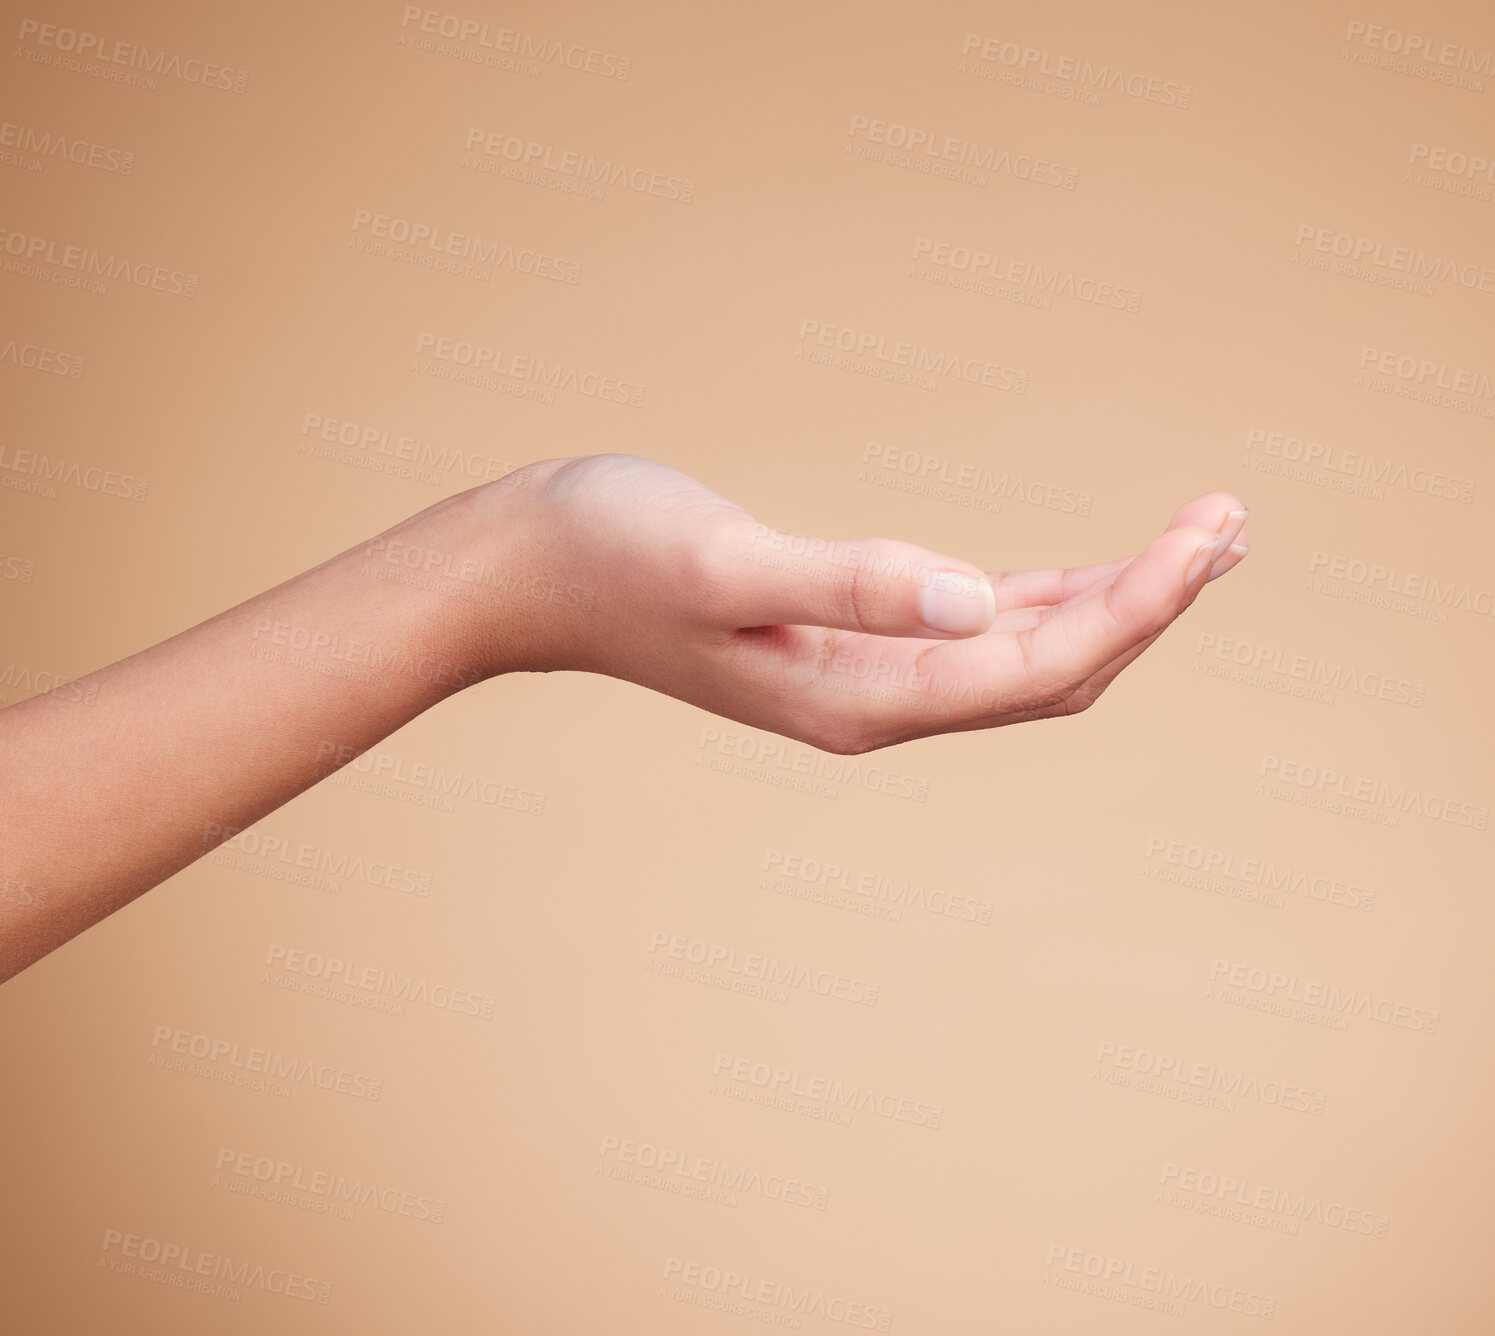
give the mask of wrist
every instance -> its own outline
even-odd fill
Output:
[[[444,499],[375,538],[360,548],[365,574],[421,592],[423,639],[459,670],[460,688],[512,671],[544,671],[560,665],[552,661],[556,608],[585,602],[585,592],[568,585],[555,569],[546,569],[545,544],[537,540],[539,525],[538,485],[561,460],[531,464],[500,479]]]

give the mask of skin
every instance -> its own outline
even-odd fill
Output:
[[[543,461],[438,503],[366,543],[170,639],[67,685],[0,711],[0,981],[11,976],[274,810],[451,694],[503,673],[566,670],[605,673],[833,753],[853,754],[932,735],[1080,713],[1216,579],[1245,557],[1245,507],[1230,493],[1210,493],[1181,506],[1163,533],[1135,555],[1081,568],[994,572],[897,540],[819,541],[778,533],[684,474],[635,455],[600,455]],[[943,601],[945,630],[924,621],[926,588],[959,585]]]

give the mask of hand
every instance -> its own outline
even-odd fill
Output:
[[[495,485],[513,505],[504,514],[516,566],[557,586],[585,592],[570,604],[529,599],[490,630],[493,671],[571,669],[600,672],[666,693],[728,718],[841,754],[854,754],[928,735],[1028,721],[1082,711],[1191,604],[1206,582],[1233,568],[1246,554],[1244,506],[1230,493],[1210,493],[1180,507],[1164,532],[1137,555],[1079,568],[984,573],[968,563],[892,539],[825,542],[778,533],[679,471],[637,456],[615,454],[542,461]]]
[[[1080,711],[1190,603],[1207,580],[1240,560],[1244,508],[1227,493],[1202,497],[1181,508],[1167,531],[1136,557],[1073,570],[984,574],[968,564],[900,541],[814,541],[776,532],[680,472],[638,457],[610,455],[544,461],[441,501],[369,541],[172,637],[68,685],[84,695],[42,693],[0,711],[0,880],[24,893],[0,898],[0,982],[264,816],[457,690],[498,672],[576,669],[610,674],[835,753],[851,754],[934,733],[1017,722]]]

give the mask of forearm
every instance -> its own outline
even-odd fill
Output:
[[[393,529],[196,627],[56,691],[0,711],[0,979],[8,977],[258,820],[441,700],[493,672],[491,612],[464,582],[388,560],[390,553],[437,553],[446,572],[494,566],[494,497],[479,488],[423,511]]]

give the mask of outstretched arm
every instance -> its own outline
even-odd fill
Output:
[[[448,695],[503,672],[567,669],[606,673],[834,752],[860,752],[930,734],[1018,722],[1082,710],[1189,605],[1206,582],[1244,557],[1244,508],[1228,493],[1202,497],[1181,508],[1166,531],[1136,556],[1073,570],[985,573],[967,563],[895,540],[825,541],[778,533],[679,472],[635,456],[603,455],[544,461],[436,504],[374,539],[179,635],[57,690],[0,710],[0,980],[9,977],[294,797]]]

